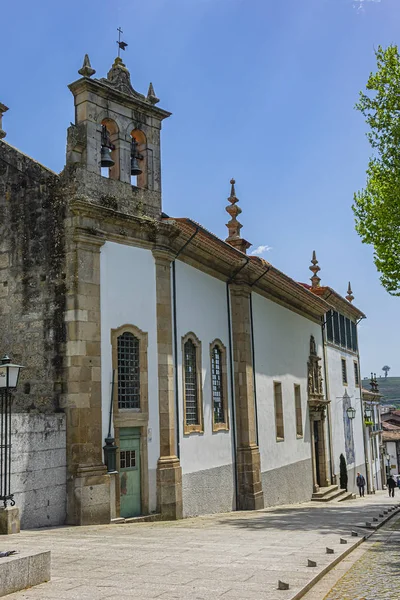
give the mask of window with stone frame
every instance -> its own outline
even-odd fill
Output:
[[[358,386],[359,386],[360,382],[359,373],[358,362],[354,361],[354,375],[355,385]]]
[[[295,409],[296,425],[296,434],[298,438],[303,437],[303,428],[302,417],[301,394],[301,390],[300,385],[294,384]]]
[[[140,340],[132,333],[127,331],[117,337],[118,386],[118,409],[140,409]]]
[[[182,339],[183,369],[183,385],[184,407],[184,433],[187,434],[195,432],[203,432],[202,386],[201,367],[201,343],[193,333],[189,333]]]
[[[119,411],[133,411],[148,414],[148,379],[147,375],[148,367],[147,353],[148,341],[148,334],[132,324],[126,324],[116,329],[111,329],[112,361],[114,388],[114,418],[118,418]]]
[[[274,397],[275,415],[276,433],[276,437],[277,441],[284,441],[284,426],[283,411],[282,390],[282,386],[280,382],[274,382]]]
[[[212,419],[213,431],[224,430],[229,429],[228,421],[227,398],[227,377],[226,354],[226,349],[220,340],[216,340],[210,346],[211,374],[212,408]]]
[[[343,385],[347,385],[348,383],[347,372],[347,368],[346,359],[342,357],[341,361],[342,377],[342,381]]]

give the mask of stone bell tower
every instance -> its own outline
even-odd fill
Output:
[[[151,82],[146,96],[139,93],[132,87],[129,72],[120,57],[116,58],[106,78],[97,79],[92,77],[95,73],[86,54],[82,67],[79,71],[81,78],[69,85],[75,101],[75,123],[68,128],[67,153],[67,170],[75,170],[78,187],[77,192],[97,202],[106,196],[119,211],[131,214],[159,218],[161,214],[161,176],[160,153],[160,132],[163,119],[169,117],[171,113],[157,107],[158,100]]]

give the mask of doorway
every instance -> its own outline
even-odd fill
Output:
[[[130,428],[120,428],[119,444],[120,448],[119,457],[120,499],[120,516],[127,518],[141,515],[141,467],[140,438],[140,428],[132,427]]]
[[[320,439],[319,438],[319,425],[320,421],[315,421],[313,422],[314,430],[314,451],[316,471],[316,483],[319,487],[321,486],[320,467],[320,454],[319,443]]]

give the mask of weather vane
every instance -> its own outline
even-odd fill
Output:
[[[117,30],[119,34],[119,38],[117,42],[116,42],[118,45],[118,57],[120,57],[120,53],[121,49],[125,51],[125,50],[128,45],[126,42],[122,41],[121,40],[121,35],[123,32],[120,26]]]

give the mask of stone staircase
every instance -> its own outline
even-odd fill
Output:
[[[351,492],[347,492],[343,489],[339,489],[339,485],[332,485],[327,487],[321,487],[318,492],[314,492],[312,495],[312,501],[321,502],[330,502],[334,501],[337,502],[341,502],[347,500],[354,499],[355,495]]]

